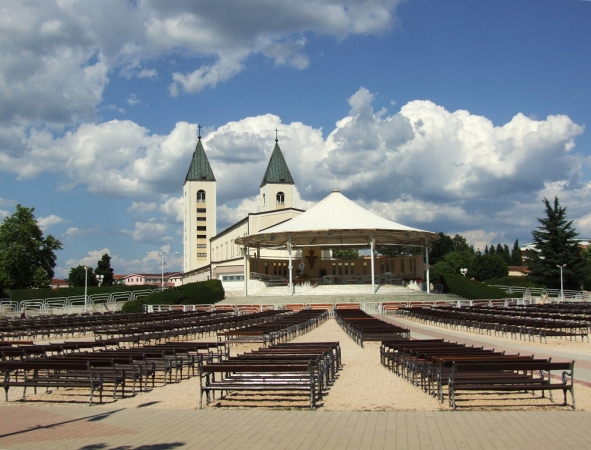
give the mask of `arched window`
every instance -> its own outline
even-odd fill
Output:
[[[200,203],[204,203],[206,199],[206,194],[204,190],[199,190],[197,193],[197,202]]]
[[[282,192],[278,192],[276,197],[277,201],[277,204],[284,204],[285,202],[285,194]]]
[[[262,198],[263,202],[263,206],[265,206],[266,202],[266,196],[264,193]]]

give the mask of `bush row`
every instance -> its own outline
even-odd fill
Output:
[[[497,299],[506,298],[507,294],[501,289],[492,287],[477,281],[475,281],[458,274],[445,273],[440,276],[444,287],[444,291],[450,293],[454,294],[469,300],[480,299]],[[522,294],[513,293],[510,297],[521,297]]]
[[[126,302],[123,306],[123,310],[129,312],[139,312],[143,311],[143,305],[153,305],[158,304],[175,305],[212,304],[224,299],[225,293],[222,284],[220,280],[209,280],[201,282],[191,283],[169,289],[159,292],[155,292],[148,296],[140,299]]]

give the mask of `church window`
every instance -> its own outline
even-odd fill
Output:
[[[206,231],[206,226],[197,226],[197,231]]]
[[[197,221],[206,221],[206,217],[197,217]]]
[[[277,201],[277,204],[284,204],[285,202],[285,194],[282,192],[278,192],[276,197]]]
[[[206,213],[206,208],[197,208],[197,213]]]
[[[263,202],[263,206],[265,206],[266,202],[266,196],[264,193],[262,198]]]
[[[198,203],[202,203],[205,202],[206,196],[206,194],[204,190],[199,190],[197,193],[197,201]]]

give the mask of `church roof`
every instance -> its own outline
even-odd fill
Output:
[[[276,184],[295,184],[285,160],[277,141],[277,140],[260,187],[262,187],[269,183]]]
[[[199,137],[185,181],[216,181],[215,177],[200,139]]]

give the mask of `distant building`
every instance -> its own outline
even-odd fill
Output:
[[[182,272],[165,272],[163,277],[162,273],[152,274],[146,274],[136,273],[123,276],[122,278],[126,286],[148,285],[153,286],[162,286],[162,282],[164,279],[164,287],[175,287],[182,284]]]
[[[69,284],[69,282],[63,279],[55,279],[55,278],[51,280],[50,288],[55,289],[62,288],[66,288],[70,287]]]
[[[522,255],[522,258],[525,262],[527,259],[527,252],[531,250],[536,251],[538,251],[534,242],[530,243],[527,243],[519,247]],[[574,239],[574,241],[578,241],[579,246],[581,250],[585,250],[591,243],[591,239],[587,238],[577,238],[579,239]]]

